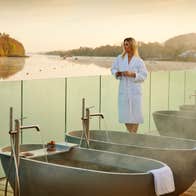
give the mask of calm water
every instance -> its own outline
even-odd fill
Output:
[[[9,57],[11,58],[3,57],[0,58],[0,80],[23,80],[51,78],[60,78],[78,76],[85,76],[106,75],[110,75],[110,68],[115,58],[113,57],[79,57],[78,56],[76,60],[74,56],[66,59],[64,59],[58,56],[45,55],[31,54],[26,54],[31,57],[25,58],[21,58]],[[149,71],[164,71],[179,70],[196,69],[196,62],[188,62],[154,61],[145,61],[146,66]]]
[[[105,75],[110,74],[110,72],[109,68],[102,67],[94,64],[92,63],[85,64],[77,62],[77,60],[73,60],[73,61],[63,59],[58,56],[40,55],[31,55],[30,53],[29,58],[19,58],[11,57],[9,58],[5,57],[1,57],[0,60],[0,79],[3,80],[27,80],[31,79],[50,78],[68,77],[73,76],[79,76],[100,75]]]

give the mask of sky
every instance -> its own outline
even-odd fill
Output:
[[[137,41],[152,42],[163,42],[171,37],[183,34],[196,32],[196,27],[195,23],[196,19],[196,0],[109,0],[25,0],[0,0],[0,32],[6,32],[12,37],[22,42],[27,52],[41,52],[55,50],[67,50],[82,47],[95,47],[108,44],[114,45],[121,44],[124,38],[129,37],[134,37]]]

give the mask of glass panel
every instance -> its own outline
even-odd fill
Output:
[[[11,105],[13,108],[13,118],[20,118],[21,104],[21,83],[20,81],[14,82],[16,81],[8,82],[3,81],[5,82],[0,82],[0,100],[1,98],[0,106],[1,110],[0,115],[0,147],[7,145],[10,145],[9,134],[8,135],[9,127],[9,109]],[[0,178],[4,176],[3,172],[1,168],[1,163],[0,165]]]
[[[118,118],[118,88],[119,80],[117,80],[112,76],[102,76],[101,83],[101,110],[104,115],[104,119],[101,122],[101,129],[105,130],[124,131],[126,130],[124,124],[119,123]]]
[[[98,76],[93,76],[91,77],[77,77],[67,78],[67,127],[67,131],[72,130],[81,130],[82,128],[81,118],[82,114],[82,98],[85,98],[86,102],[86,107],[93,106],[95,108],[91,108],[90,111],[91,113],[95,113],[99,112],[99,105],[100,95],[99,91],[100,87],[100,77]],[[90,129],[99,129],[99,118],[97,117],[93,117],[90,121]]]
[[[64,141],[65,119],[65,79],[47,79],[45,80],[30,80],[24,81],[23,94],[23,99],[24,107],[23,111],[24,115],[28,119],[25,119],[23,124],[26,125],[37,124],[40,126],[41,132],[44,142],[51,140],[60,141]],[[41,139],[39,133],[34,130],[25,130],[23,133],[23,139],[24,143],[40,143]]]
[[[168,110],[168,76],[169,76],[168,72],[152,72],[151,75],[151,114],[150,119],[151,117],[150,126],[152,132],[158,133],[156,130],[156,128],[153,120],[152,113],[155,111],[164,110]]]
[[[184,81],[185,75],[184,71],[172,71],[171,73],[170,71],[170,75],[169,92],[169,110],[179,110],[179,106],[184,104]]]
[[[150,71],[147,78],[142,84],[142,104],[144,120],[144,123],[139,126],[138,134],[139,133],[147,133],[149,130],[149,119],[150,121],[149,117],[150,97],[150,80],[151,74]]]
[[[185,82],[186,80],[185,87],[185,103],[188,104],[196,104],[196,96],[194,96],[196,93],[196,71],[186,71],[186,78]]]

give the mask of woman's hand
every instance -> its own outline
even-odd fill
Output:
[[[136,76],[135,72],[127,71],[126,71],[121,74],[124,76],[126,76],[135,78]]]
[[[116,77],[122,76],[122,72],[116,72]]]

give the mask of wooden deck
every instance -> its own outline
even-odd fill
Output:
[[[4,196],[5,184],[5,179],[0,179],[0,196]],[[10,186],[8,189],[7,196],[13,196],[13,192]]]
[[[196,196],[196,180],[195,183],[183,194],[179,196]],[[5,179],[0,179],[0,196],[4,196],[5,183]],[[13,196],[13,193],[11,188],[9,186],[8,191],[8,192],[7,196]]]
[[[196,196],[196,180],[195,183],[183,194],[180,196]]]

